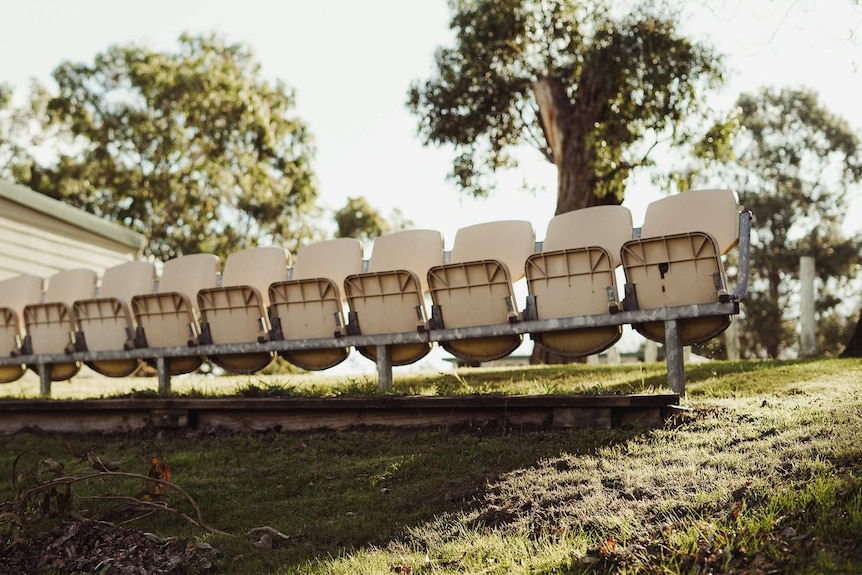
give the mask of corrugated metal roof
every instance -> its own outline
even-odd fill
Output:
[[[0,197],[65,222],[141,252],[146,244],[146,237],[138,233],[94,215],[68,205],[24,186],[0,179]]]

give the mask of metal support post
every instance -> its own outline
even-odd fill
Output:
[[[376,345],[377,355],[378,387],[382,391],[390,391],[392,388],[393,380],[391,354],[389,347],[385,345]]]
[[[43,397],[49,397],[51,394],[51,376],[52,366],[49,364],[41,363],[37,365],[40,377],[40,392]]]
[[[685,397],[685,373],[684,358],[678,320],[672,319],[665,321],[665,349],[668,378],[668,385],[673,392],[678,394],[681,398]]]
[[[158,375],[158,391],[160,396],[169,396],[171,393],[170,385],[169,358],[161,357],[162,356],[156,358],[156,363]]]

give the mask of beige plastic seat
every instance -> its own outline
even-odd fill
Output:
[[[640,239],[627,242],[623,247],[621,253],[627,284],[633,288],[636,302],[627,302],[627,307],[645,309],[719,302],[726,294],[725,272],[721,257],[737,244],[739,232],[739,208],[735,193],[730,190],[699,190],[685,192],[655,201],[648,205]],[[681,320],[679,324],[683,346],[707,340],[721,333],[730,323],[730,316],[716,316]],[[649,322],[633,325],[635,329],[647,338],[660,342],[664,341],[664,322]]]
[[[361,271],[363,251],[361,241],[351,238],[339,238],[303,246],[297,253],[290,280],[273,283],[269,288],[273,326],[272,339],[288,340],[339,337],[344,333],[342,286],[346,277]],[[285,351],[279,354],[292,364],[307,370],[322,370],[336,365],[348,357],[349,347],[311,350]]]
[[[77,329],[75,349],[79,351],[102,351],[135,349],[135,328],[130,309],[131,300],[134,295],[152,293],[156,276],[155,264],[144,261],[132,261],[109,268],[105,271],[97,298],[76,301],[72,307]],[[140,359],[129,359],[125,360],[104,360],[87,362],[88,366],[96,372],[112,377],[124,377],[136,371],[140,365]]]
[[[43,283],[43,278],[32,275],[21,275],[0,282],[0,326],[0,356],[7,357],[19,354],[23,336],[23,310],[26,305],[39,303],[42,297]],[[8,383],[18,379],[26,372],[26,367],[21,364],[9,366],[0,366],[0,383]]]
[[[536,320],[614,313],[619,309],[615,272],[618,265],[621,246],[632,238],[632,216],[627,207],[610,205],[585,208],[556,216],[549,222],[541,253],[530,255],[526,264],[526,275]],[[530,334],[536,344],[562,356],[581,357],[598,353],[613,345],[622,336],[622,326],[601,327]]]
[[[434,328],[456,328],[489,325],[518,321],[519,317],[512,284],[523,277],[526,258],[534,252],[535,234],[531,222],[519,220],[509,220],[483,223],[459,229],[454,240],[449,263],[431,268],[428,273],[428,283],[435,311],[432,316]],[[442,347],[455,356],[471,363],[493,360],[508,355],[520,345],[522,338],[517,334],[511,335],[465,339],[442,342]]]
[[[257,342],[266,337],[269,330],[267,310],[269,303],[268,289],[270,284],[285,280],[290,255],[284,248],[273,246],[246,249],[232,253],[227,258],[219,287],[205,289],[198,292],[197,299],[201,315],[202,343],[223,344]],[[211,361],[229,371],[236,373],[254,373],[266,367],[275,356],[270,352],[240,354],[223,354],[208,357]]]
[[[174,375],[192,372],[202,365],[203,359],[195,349],[200,335],[197,296],[198,291],[216,286],[220,264],[219,258],[215,254],[201,253],[179,256],[164,263],[156,294],[136,294],[131,300],[133,314],[137,323],[136,348],[190,347],[189,357],[171,357],[167,362],[167,373]],[[152,366],[155,361],[148,361]]]
[[[95,297],[97,275],[92,269],[75,269],[58,272],[49,278],[44,303],[26,305],[23,312],[26,334],[23,353],[44,354],[61,354],[74,349],[75,326],[72,306],[75,301]],[[81,362],[51,364],[49,377],[51,381],[60,381],[69,379],[79,372],[81,366]],[[34,365],[30,367],[38,372],[38,366]]]
[[[428,270],[443,263],[444,245],[442,233],[432,230],[407,230],[376,237],[366,273],[348,276],[344,283],[346,295],[351,314],[350,331],[366,335],[423,331],[427,329],[427,318],[423,295],[428,292],[427,281]],[[392,365],[408,365],[427,355],[431,348],[431,344],[416,343],[391,346],[390,351]],[[377,361],[377,346],[364,346],[357,349],[364,357]]]

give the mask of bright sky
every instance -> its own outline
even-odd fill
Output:
[[[136,4],[102,0],[78,2],[31,0],[4,5],[4,30],[0,38],[0,81],[24,88],[32,77],[44,80],[62,60],[91,62],[94,55],[117,43],[142,43],[158,49],[173,49],[181,32],[224,34],[228,40],[251,45],[267,77],[280,78],[297,91],[298,113],[314,134],[317,149],[316,168],[323,207],[342,208],[348,196],[363,195],[385,215],[397,207],[418,226],[442,230],[449,243],[458,227],[492,219],[525,218],[534,222],[539,240],[555,206],[555,170],[529,149],[522,157],[523,170],[499,180],[498,193],[487,201],[464,199],[446,179],[452,155],[449,150],[424,147],[416,135],[416,119],[405,110],[406,93],[411,80],[429,77],[434,49],[451,41],[447,0],[333,0],[297,1],[155,0]],[[685,9],[692,34],[709,40],[730,56],[730,86],[716,98],[717,105],[727,108],[739,93],[765,86],[811,86],[817,89],[824,104],[862,131],[862,7],[857,0],[733,0],[690,0]],[[656,196],[646,185],[631,187],[626,200],[639,225],[645,204]],[[545,189],[534,197],[520,191],[523,180]],[[862,201],[850,213],[857,220],[846,227],[862,228]]]
[[[63,60],[92,62],[93,56],[112,44],[141,43],[157,49],[174,50],[179,34],[219,32],[230,41],[251,44],[266,77],[280,79],[297,91],[297,114],[309,125],[317,146],[316,169],[322,206],[333,210],[344,206],[347,197],[363,195],[385,215],[397,208],[418,227],[442,230],[449,246],[458,227],[495,219],[531,219],[541,240],[555,206],[555,170],[532,152],[522,156],[523,170],[500,180],[497,194],[485,201],[462,198],[446,179],[452,155],[449,150],[424,147],[416,134],[417,121],[404,107],[410,81],[429,77],[435,47],[450,44],[448,0],[287,0],[276,2],[265,0],[152,0],[145,2],[29,0],[4,5],[0,81],[24,88],[32,77],[43,80]],[[822,103],[862,132],[862,4],[857,0],[689,0],[684,18],[692,36],[710,41],[729,56],[729,86],[716,97],[716,105],[726,110],[741,92],[752,92],[764,86],[811,86],[819,92]],[[646,204],[658,195],[645,184],[630,187],[625,199],[639,226]],[[845,227],[850,231],[862,228],[862,200],[852,207]],[[531,196],[519,191],[524,180],[545,190]]]

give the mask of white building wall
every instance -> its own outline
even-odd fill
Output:
[[[0,280],[23,274],[31,274],[47,278],[59,271],[78,268],[89,268],[101,275],[106,268],[140,258],[143,245],[143,238],[123,228],[109,224],[96,216],[75,210],[66,205],[22,187],[0,182]],[[35,195],[29,206],[24,199],[28,192]]]

